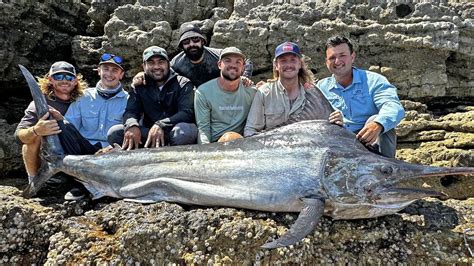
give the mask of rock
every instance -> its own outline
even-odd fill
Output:
[[[71,41],[74,35],[84,34],[89,20],[86,14],[90,6],[80,1],[45,1],[41,2],[21,1],[9,1],[1,3],[0,16],[0,36],[2,36],[0,43],[0,84],[5,95],[14,94],[17,89],[25,84],[16,65],[22,64],[29,68],[34,74],[40,76],[47,72],[51,64],[55,61],[70,59],[71,49]]]
[[[401,213],[376,219],[337,221],[324,217],[311,234],[295,245],[273,250],[263,250],[258,247],[270,239],[282,235],[296,219],[296,214],[278,214],[226,208],[191,208],[168,203],[142,204],[120,201],[101,200],[97,202],[86,201],[67,203],[23,199],[16,188],[0,187],[0,221],[3,262],[60,264],[69,263],[119,263],[162,264],[166,263],[208,264],[237,263],[241,264],[262,263],[266,264],[283,263],[392,262],[415,263],[431,262],[435,256],[442,263],[472,263],[473,259],[469,257],[463,241],[463,230],[472,226],[473,204],[472,200],[463,201],[453,200],[444,201],[434,200],[417,201]],[[86,213],[76,216],[72,210],[76,208],[84,209]]]

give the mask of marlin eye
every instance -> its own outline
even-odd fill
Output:
[[[387,175],[391,175],[393,172],[393,168],[391,166],[385,165],[383,166],[382,166],[380,170],[382,174]]]

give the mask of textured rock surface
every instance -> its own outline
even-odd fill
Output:
[[[89,7],[89,1],[74,0],[76,1],[2,1],[0,11],[0,85],[4,94],[13,94],[19,97],[23,96],[17,90],[23,83],[17,65],[22,64],[27,66],[36,75],[42,75],[47,72],[52,62],[72,58],[71,41],[75,35],[84,34],[90,20],[86,14]]]
[[[141,68],[141,51],[149,45],[163,46],[172,55],[177,53],[178,28],[181,23],[192,21],[201,27],[212,47],[238,46],[253,60],[256,80],[269,78],[274,47],[284,40],[297,41],[310,60],[309,65],[319,79],[328,75],[324,65],[324,41],[333,34],[342,33],[354,39],[358,55],[356,65],[382,73],[399,88],[400,97],[418,102],[404,101],[407,117],[398,128],[399,142],[398,158],[417,163],[448,166],[474,166],[474,82],[474,3],[466,1],[362,1],[236,0],[219,1],[76,0],[72,1],[0,1],[0,85],[4,94],[21,98],[3,97],[0,101],[0,186],[0,240],[0,264],[69,264],[106,262],[156,264],[171,262],[180,264],[321,263],[446,263],[474,263],[464,242],[462,230],[474,228],[473,179],[454,177],[428,179],[421,183],[406,183],[407,186],[430,187],[456,198],[447,201],[429,200],[418,201],[399,214],[369,220],[339,221],[324,218],[313,233],[295,246],[269,251],[257,248],[269,239],[280,236],[296,219],[296,215],[255,212],[225,208],[195,208],[165,203],[143,205],[114,200],[88,201],[65,203],[61,199],[67,189],[45,189],[38,199],[23,199],[17,187],[23,187],[26,177],[21,166],[20,147],[13,141],[12,132],[30,98],[16,65],[25,64],[36,76],[46,73],[52,61],[65,60],[74,62],[92,85],[98,79],[94,70],[100,53],[111,52],[125,57],[128,78]],[[472,230],[467,243],[474,249]],[[433,114],[430,109],[439,109]]]
[[[464,244],[463,230],[473,227],[474,203],[472,199],[463,201],[451,200],[446,201],[430,200],[419,201],[399,214],[369,220],[339,221],[324,218],[313,233],[296,245],[269,251],[258,248],[261,244],[282,234],[296,220],[296,215],[283,213],[277,214],[239,210],[228,208],[196,208],[186,209],[176,204],[162,203],[144,205],[122,201],[113,202],[105,201],[92,203],[87,201],[64,203],[47,198],[34,200],[23,200],[16,188],[0,186],[0,254],[3,262],[60,264],[69,263],[101,263],[108,262],[124,264],[138,263],[151,264],[174,263],[198,264],[233,263],[241,264],[260,263],[352,263],[360,262],[381,263],[426,263],[435,261],[442,263],[473,263]]]

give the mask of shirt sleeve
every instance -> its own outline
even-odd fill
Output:
[[[248,137],[253,135],[257,133],[265,128],[264,105],[264,95],[259,89],[255,95],[249,112],[244,130],[244,137]]]
[[[80,107],[80,99],[71,104],[68,109],[64,117],[67,121],[73,125],[76,129],[78,129],[82,128],[81,110]]]
[[[125,130],[133,126],[139,126],[139,120],[143,112],[143,107],[141,102],[137,94],[137,89],[135,88],[129,92],[129,99],[128,97],[126,108],[123,117],[123,121],[125,129]]]
[[[398,97],[396,87],[389,83],[384,77],[380,77],[377,82],[373,86],[375,87],[372,91],[374,103],[379,112],[377,116],[373,121],[380,123],[384,128],[384,133],[396,127],[404,117],[405,111]]]
[[[194,105],[196,121],[199,133],[198,138],[198,144],[203,144],[210,143],[211,137],[210,120],[210,116],[211,110],[209,105],[205,98],[198,89],[195,93]]]
[[[34,103],[35,102],[31,102],[25,110],[25,114],[17,126],[17,127],[14,133],[14,136],[18,143],[23,144],[23,142],[19,139],[18,134],[19,130],[28,128],[36,124],[39,120],[36,113],[36,109]]]

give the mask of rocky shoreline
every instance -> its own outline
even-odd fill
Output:
[[[172,264],[357,264],[421,264],[474,264],[469,248],[474,249],[474,177],[429,178],[421,182],[405,183],[407,187],[426,187],[449,194],[450,200],[427,199],[418,201],[399,213],[375,219],[339,221],[324,217],[311,234],[295,246],[264,251],[258,247],[270,239],[280,237],[296,219],[296,213],[269,213],[227,208],[207,208],[166,203],[138,204],[109,198],[93,201],[64,202],[62,198],[68,186],[44,188],[37,198],[27,199],[20,196],[26,180],[20,154],[21,148],[13,138],[13,131],[31,97],[17,67],[18,63],[24,65],[38,76],[46,72],[53,61],[66,60],[74,63],[91,84],[95,84],[98,75],[94,71],[99,55],[105,52],[120,54],[126,60],[127,82],[140,68],[140,53],[149,45],[159,45],[168,50],[171,56],[177,53],[178,28],[181,23],[191,21],[202,28],[211,47],[238,46],[254,61],[254,82],[270,78],[274,45],[289,39],[300,44],[312,70],[318,79],[327,76],[322,51],[326,39],[337,32],[347,35],[357,44],[357,66],[382,73],[398,88],[408,115],[397,129],[399,143],[397,158],[408,162],[441,166],[474,166],[474,2],[457,0],[413,1],[378,0],[372,1],[314,1],[266,0],[244,1],[119,0],[113,1],[79,0],[75,1],[0,1],[0,36],[0,83],[4,97],[0,101],[0,264]]]

